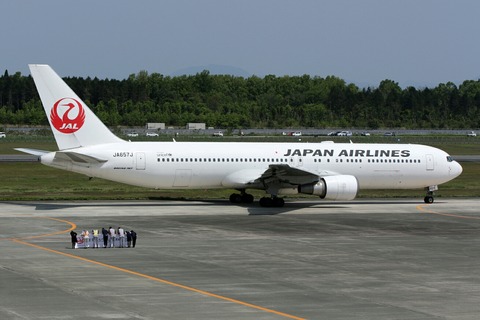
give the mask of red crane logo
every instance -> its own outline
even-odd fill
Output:
[[[75,132],[79,130],[83,125],[85,121],[85,112],[83,108],[81,103],[77,100],[72,98],[62,98],[55,103],[51,111],[50,118],[52,125],[59,131],[66,134],[70,134]],[[60,107],[65,107],[67,108],[59,108]],[[59,115],[60,110],[61,116]]]

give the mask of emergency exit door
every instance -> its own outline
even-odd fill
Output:
[[[426,157],[426,169],[427,171],[431,171],[434,170],[434,160],[433,155],[429,154],[427,154]]]

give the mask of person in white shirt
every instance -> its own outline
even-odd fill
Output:
[[[118,233],[120,240],[120,244],[118,245],[122,248],[126,247],[125,246],[125,233],[123,228],[122,227],[118,227]]]
[[[115,247],[114,242],[115,244],[115,238],[116,236],[115,229],[112,227],[109,228],[110,240],[110,247],[113,248]]]

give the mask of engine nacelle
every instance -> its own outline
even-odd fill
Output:
[[[304,185],[300,185],[297,192],[302,193],[316,195],[323,199],[334,200],[352,200],[355,198],[358,191],[358,183],[357,179],[353,176],[349,175],[336,175],[332,176],[326,176],[320,179],[318,183],[314,184]]]

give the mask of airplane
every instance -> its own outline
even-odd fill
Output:
[[[360,189],[403,189],[422,188],[426,190],[425,203],[434,203],[434,191],[438,190],[438,185],[452,180],[462,173],[462,167],[445,152],[433,147],[414,144],[375,144],[335,143],[331,141],[316,143],[218,142],[136,142],[125,141],[114,135],[49,65],[33,64],[29,67],[59,149],[53,152],[26,148],[15,149],[38,156],[42,164],[69,171],[132,185],[160,189],[194,189],[225,188],[238,190],[229,197],[232,203],[253,203],[255,198],[246,191],[256,189],[263,190],[269,195],[258,200],[261,207],[283,207],[285,202],[281,195],[304,194],[315,195],[322,199],[342,201],[353,200]]]

